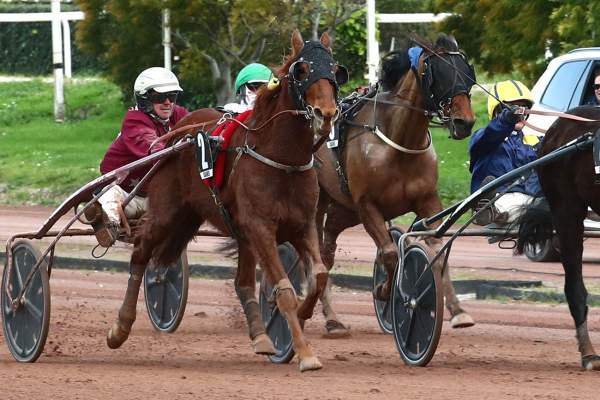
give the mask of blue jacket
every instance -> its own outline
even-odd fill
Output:
[[[515,125],[506,120],[506,115],[509,110],[505,110],[494,119],[484,128],[480,129],[474,133],[469,142],[470,166],[469,170],[472,174],[471,187],[472,193],[478,189],[486,176],[498,177],[530,162],[537,159],[537,152],[539,145],[531,146],[524,143],[522,131],[513,131]],[[508,191],[513,192],[519,192],[534,196],[541,195],[541,190],[535,170],[524,183],[515,186]],[[496,189],[501,192],[507,188],[508,184]]]

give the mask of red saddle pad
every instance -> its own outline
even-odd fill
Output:
[[[224,173],[226,157],[226,151],[229,147],[233,134],[240,124],[237,122],[242,122],[246,120],[248,116],[252,114],[252,110],[248,110],[235,117],[235,121],[228,121],[220,125],[214,129],[211,135],[214,136],[220,136],[224,139],[221,144],[221,149],[218,154],[214,167],[214,174],[212,178],[204,179],[203,181],[205,185],[212,187],[221,188],[224,178]]]

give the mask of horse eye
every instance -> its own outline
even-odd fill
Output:
[[[291,65],[290,70],[290,74],[295,81],[301,81],[305,79],[307,75],[309,70],[309,66],[306,62],[298,61]]]
[[[335,79],[338,86],[344,85],[344,84],[348,82],[349,78],[349,74],[347,69],[346,67],[341,65],[337,65],[336,68],[335,75]]]

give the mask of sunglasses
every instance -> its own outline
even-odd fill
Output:
[[[256,91],[266,83],[262,82],[254,82],[252,83],[247,83],[246,86],[249,90],[254,91],[252,92]]]
[[[161,93],[153,91],[148,94],[148,100],[155,104],[159,104],[164,103],[168,98],[171,103],[175,103],[177,99],[178,93],[177,91],[172,92]]]
[[[593,86],[594,90],[599,90],[600,88],[600,84],[594,84]]]

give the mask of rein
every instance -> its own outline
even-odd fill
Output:
[[[284,110],[277,113],[272,116],[259,126],[255,128],[251,128],[232,117],[230,113],[225,113],[220,119],[216,119],[200,123],[185,125],[169,132],[169,133],[158,138],[153,141],[150,146],[150,150],[157,144],[162,142],[174,140],[175,136],[182,132],[186,132],[195,128],[199,128],[203,131],[206,126],[214,125],[218,126],[228,121],[237,123],[248,131],[257,131],[263,128],[274,119],[285,113],[290,113],[296,116],[303,115],[308,119],[310,119],[312,115],[312,109],[308,109],[307,111],[301,110]]]
[[[582,122],[600,122],[600,120],[595,120],[566,113],[562,112],[549,111],[545,111],[531,110],[524,107],[519,107],[516,114],[527,115],[531,115],[552,116],[560,118],[572,120]],[[524,125],[540,133],[544,134],[548,131],[534,125],[530,123],[523,119]]]

